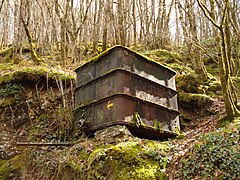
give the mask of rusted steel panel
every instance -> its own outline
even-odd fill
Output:
[[[120,47],[115,47],[109,50],[109,52],[100,57],[95,61],[91,61],[76,69],[77,76],[77,80],[76,85],[77,88],[93,80],[98,77],[102,76],[108,72],[117,68],[122,68],[137,74],[145,78],[153,81],[160,84],[173,89],[176,90],[174,77],[175,73],[171,70],[153,61],[148,60],[142,56],[123,47],[119,46]]]
[[[167,107],[172,109],[177,110],[177,105],[176,96],[177,92],[169,88],[149,80],[138,75],[132,73],[123,69],[116,69],[100,77],[86,84],[81,86],[75,90],[75,105],[76,107],[82,104],[88,104],[94,101],[102,99],[115,94],[127,94],[151,102]]]
[[[175,136],[175,131],[178,126],[178,112],[174,110],[161,106],[157,104],[146,101],[129,95],[123,94],[116,94],[95,102],[88,105],[79,107],[75,109],[74,116],[76,121],[82,128],[84,130],[88,132],[94,131],[100,128],[108,126],[115,125],[123,124],[131,127],[132,131],[136,131],[137,134],[140,133],[142,128],[149,131],[153,131],[158,138],[165,133],[171,136]]]

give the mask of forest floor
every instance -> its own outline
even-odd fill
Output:
[[[199,136],[203,135],[206,133],[216,130],[218,127],[218,123],[220,118],[224,117],[224,103],[221,99],[217,99],[216,98],[210,108],[215,109],[213,110],[217,113],[213,115],[208,112],[209,111],[198,112],[194,110],[186,111],[185,112],[191,120],[186,127],[184,127],[181,131],[181,132],[184,136],[182,138],[176,139],[170,141],[170,145],[173,147],[173,151],[169,152],[172,160],[171,166],[168,166],[166,170],[171,180],[173,178],[172,174],[177,171],[178,165],[181,160],[182,157],[187,153],[194,143],[198,140]]]

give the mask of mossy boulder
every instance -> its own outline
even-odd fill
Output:
[[[201,87],[201,80],[199,76],[193,73],[188,73],[190,74],[183,74],[176,77],[176,82],[178,91],[179,90],[181,90],[187,93],[203,93],[203,91]]]
[[[9,179],[19,179],[22,175],[23,170],[24,172],[24,168],[26,164],[26,160],[24,155],[16,155],[16,156],[8,160],[0,160],[0,179],[4,179],[2,180]]]
[[[220,82],[216,80],[217,81],[210,81],[209,84],[208,91],[216,92],[221,90],[221,86]]]
[[[213,99],[207,95],[203,94],[195,94],[191,93],[179,92],[178,95],[178,102],[180,106],[187,108],[200,108],[209,106],[213,101]]]
[[[88,175],[89,179],[123,179],[121,180],[130,179],[168,179],[165,173],[160,170],[164,169],[167,164],[167,158],[161,150],[164,146],[160,147],[156,146],[150,148],[147,143],[142,144],[138,142],[129,142],[121,143],[114,146],[108,148],[98,149],[93,152],[89,157],[88,162],[88,170],[89,174]]]
[[[156,49],[154,50],[149,51],[141,52],[145,55],[151,58],[156,59],[159,61],[167,63],[173,63],[178,62],[178,63],[182,61],[182,58],[180,54],[176,52],[165,50],[167,49]]]
[[[200,76],[194,73],[195,72],[191,72],[189,73],[184,73],[176,77],[176,83],[178,91],[181,91],[187,93],[202,94],[215,95],[216,93],[220,94],[221,89],[221,85],[218,79],[213,76],[210,74],[208,74],[209,78],[207,81],[203,81]]]
[[[5,73],[0,76],[0,85],[5,84],[12,82],[19,82],[17,83],[29,81],[34,82],[38,82],[40,78],[44,77],[46,79],[55,81],[58,80],[70,81],[75,79],[75,77],[74,73],[67,72],[63,70],[59,69],[46,67],[44,66],[40,66],[24,67],[24,68],[15,66],[14,69]]]
[[[192,120],[187,114],[180,110],[179,119],[180,121],[180,125],[181,129],[182,129],[188,126],[188,123],[192,121]]]
[[[190,74],[195,72],[189,67],[185,64],[173,63],[164,63],[164,65],[172,69],[177,72],[178,76],[177,75],[177,79],[179,75],[185,75]]]
[[[169,161],[167,154],[170,149],[167,143],[156,141],[137,138],[130,135],[125,126],[121,126],[118,132],[111,132],[112,128],[100,131],[96,133],[96,137],[90,138],[82,138],[78,139],[74,146],[52,151],[41,151],[32,152],[32,158],[35,162],[34,167],[34,171],[38,173],[40,178],[43,173],[45,178],[51,179],[51,178],[74,179],[117,179],[115,180],[136,179],[159,179],[163,180],[168,178],[164,171]]]

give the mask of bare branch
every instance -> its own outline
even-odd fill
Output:
[[[226,17],[228,8],[228,2],[227,2],[224,8],[224,12],[222,18],[220,26],[222,30]]]
[[[2,0],[0,8],[0,14],[2,9],[2,8],[5,0]]]
[[[213,25],[219,29],[223,28],[220,26],[222,25],[220,25],[215,21],[213,20],[209,13],[210,12],[207,8],[206,5],[205,5],[201,2],[199,1],[201,0],[197,0],[198,3],[203,12],[207,19],[209,19]]]

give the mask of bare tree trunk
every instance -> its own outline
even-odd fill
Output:
[[[196,73],[197,74],[199,74],[203,81],[204,80],[208,79],[208,77],[206,69],[204,65],[204,63],[201,56],[201,50],[197,47],[193,46],[193,51],[194,55],[191,57],[190,57],[192,61],[193,66]],[[190,0],[192,1],[186,1],[188,9],[187,8],[187,13],[189,21],[190,26],[191,40],[194,44],[194,45],[199,43],[197,32],[197,27],[195,13],[193,8],[194,6],[194,1]]]
[[[181,4],[179,0],[176,0],[178,5],[179,17],[179,18],[181,25],[184,37],[183,44],[187,44],[188,45],[189,38],[189,34],[187,28],[187,26],[183,12],[183,8],[184,9]]]
[[[108,31],[108,25],[109,17],[108,19],[110,11],[109,9],[109,5],[108,2],[105,2],[104,7],[104,17],[103,32],[103,41],[102,39],[103,43],[102,49],[104,52],[107,48]]]
[[[177,2],[178,4],[177,0],[175,0],[175,7],[174,5],[175,9],[175,17],[176,25],[175,23],[176,27],[175,40],[175,41],[177,45],[180,45],[181,40],[180,39],[180,34],[179,21],[179,17],[177,9]]]
[[[102,20],[102,14],[104,13],[105,7],[103,7],[103,1],[101,0],[96,0],[95,7],[94,17],[93,34],[94,34],[93,41],[93,52],[96,52],[100,34],[99,35],[100,30],[100,26],[103,24],[101,24]],[[104,17],[103,20],[104,21],[105,21]],[[98,1],[98,5],[97,3]]]
[[[132,3],[132,11],[133,25],[133,40],[135,47],[137,44],[137,29],[136,14],[136,0],[133,0]]]
[[[2,0],[0,7],[0,13],[1,13],[3,5],[5,0]]]
[[[68,9],[69,5],[67,1],[67,3],[64,14],[63,15],[62,17],[59,10],[59,8],[60,4],[59,6],[58,0],[55,0],[55,11],[57,15],[58,16],[60,21],[61,26],[60,30],[61,29],[60,35],[61,39],[61,59],[62,57],[63,67],[67,66],[66,65],[67,55],[68,51],[67,46],[67,38],[66,36],[67,32],[66,27],[67,29],[66,24],[66,22],[68,14]]]
[[[118,28],[120,40],[120,44],[125,46],[126,42],[126,29],[124,25],[124,20],[125,22],[124,15],[124,10],[123,6],[124,4],[124,0],[118,0],[117,8],[118,20]]]
[[[229,20],[228,16],[229,8],[229,4],[228,0],[224,0],[224,9],[223,14],[221,18],[221,22],[219,24],[210,17],[209,11],[206,6],[206,5],[201,2],[199,1],[201,0],[197,0],[198,3],[200,7],[203,11],[205,15],[218,30],[219,30],[221,38],[221,58],[219,58],[219,65],[220,77],[223,95],[227,116],[228,120],[233,120],[235,117],[240,115],[240,112],[237,107],[237,103],[236,96],[237,98],[236,91],[236,90],[231,79],[230,74],[231,68],[230,70],[230,65],[229,54],[227,54],[232,52],[228,52],[229,48],[228,47],[230,40],[228,35],[229,31],[228,28]]]
[[[20,12],[20,18],[24,28],[28,41],[29,45],[30,45],[30,49],[33,61],[35,61],[38,65],[40,62],[40,61],[35,50],[35,48],[33,44],[33,42],[32,33],[31,35],[28,25],[29,27],[30,17],[31,19],[30,14],[30,2],[27,0],[26,1],[24,5],[23,2],[24,0],[21,1]],[[25,18],[23,14],[23,10],[23,9],[26,8],[27,11],[24,14],[25,14]],[[23,19],[27,18],[27,20],[26,21]],[[25,6],[24,8],[22,7]]]

